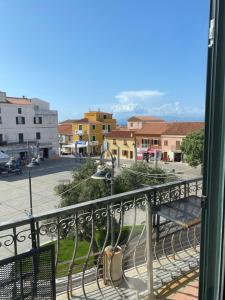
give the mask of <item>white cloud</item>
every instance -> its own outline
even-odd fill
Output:
[[[146,110],[147,113],[151,115],[164,116],[203,116],[204,112],[204,108],[193,106],[192,107],[186,106],[177,101],[178,102],[171,103],[167,103],[157,106],[152,107]]]
[[[113,105],[113,112],[116,113],[132,112],[138,110],[138,111],[143,108],[148,101],[153,101],[160,98],[165,95],[164,93],[157,90],[135,90],[137,91],[131,90],[133,91],[123,91],[116,95],[115,98],[118,102]]]
[[[165,94],[157,90],[139,90],[135,91],[125,91],[121,92],[114,97],[119,100],[120,103],[126,103],[135,99],[144,100],[152,98],[160,97],[164,95]]]
[[[179,101],[170,102],[166,102],[165,93],[157,90],[140,90],[134,91],[123,91],[115,96],[116,101],[112,107],[114,114],[142,114],[160,116],[194,117],[200,117],[204,115],[204,108],[196,106],[187,106]]]

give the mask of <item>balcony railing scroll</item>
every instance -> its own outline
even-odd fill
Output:
[[[159,209],[162,205],[190,197],[201,198],[202,178],[197,178],[192,180],[168,183],[152,187],[148,187],[128,192],[53,210],[49,212],[16,221],[0,224],[0,260],[6,257],[16,256],[33,248],[39,248],[43,245],[54,243],[55,247],[55,262],[57,290],[58,296],[64,293],[69,300],[75,297],[82,299],[113,298],[117,299],[133,297],[138,299],[152,293],[157,293],[169,282],[197,268],[199,261],[200,227],[198,223],[190,227],[186,228],[162,218],[159,225],[157,221]],[[114,220],[115,245],[111,245],[111,220]]]

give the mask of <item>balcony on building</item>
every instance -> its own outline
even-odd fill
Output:
[[[128,192],[57,209],[37,215],[19,220],[0,224],[0,251],[1,255],[0,270],[0,299],[24,299],[28,296],[32,299],[74,299],[154,299],[153,294],[160,299],[168,299],[168,287],[188,277],[195,279],[198,273],[200,244],[200,218],[202,198],[202,178],[196,178],[191,180],[172,182],[152,187],[148,187]],[[79,247],[84,247],[83,256],[78,256]],[[68,247],[66,259],[64,255],[65,247]]]

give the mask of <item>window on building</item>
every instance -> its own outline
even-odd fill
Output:
[[[92,136],[92,141],[96,141],[96,137],[94,136]]]
[[[149,139],[142,139],[142,146],[144,147],[148,147],[150,143]]]
[[[92,130],[95,130],[96,128],[96,126],[94,125],[92,125]]]
[[[153,145],[159,145],[159,140],[153,140]]]
[[[18,136],[20,145],[21,144],[25,143],[24,142],[24,140],[23,133],[19,133]]]
[[[41,133],[40,132],[36,132],[36,139],[39,140],[41,139]]]
[[[130,159],[133,159],[133,151],[130,151]]]
[[[125,138],[123,144],[126,145],[127,145],[127,140]]]
[[[25,124],[25,117],[19,116],[20,117],[16,117],[16,124]]]
[[[18,108],[18,114],[22,114],[22,108]]]
[[[3,134],[0,134],[0,143],[4,142],[3,141]]]
[[[78,128],[80,130],[82,130],[82,125],[79,125]]]
[[[106,125],[104,125],[106,124],[102,125],[102,129],[105,130],[106,130]]]
[[[123,150],[122,153],[122,155],[128,157],[128,151],[127,150]]]
[[[180,148],[180,141],[176,141],[176,149],[179,150]]]
[[[39,110],[39,105],[34,105],[34,109],[35,111]]]
[[[0,124],[2,124],[2,117],[0,115]]]
[[[34,124],[42,124],[42,117],[34,117]]]
[[[103,119],[107,119],[107,115],[104,114],[103,117]]]
[[[164,146],[168,146],[168,140],[164,140]]]
[[[108,125],[108,132],[111,132],[111,125]]]
[[[113,155],[117,155],[117,149],[112,149],[112,153]]]
[[[113,139],[113,145],[116,145],[116,139]]]
[[[0,114],[1,112],[1,106],[0,108]]]
[[[133,127],[133,122],[132,123],[131,121],[130,126]]]

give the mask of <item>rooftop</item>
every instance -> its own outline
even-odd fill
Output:
[[[151,123],[143,124],[143,126],[142,128],[135,131],[135,134],[138,135],[148,134],[149,135],[159,135],[163,134],[165,130],[169,127],[169,123],[163,122],[158,122],[154,123]]]
[[[180,135],[184,136],[190,133],[192,133],[200,130],[204,128],[205,124],[204,122],[175,122],[171,124],[170,125],[163,133],[165,135]]]
[[[157,117],[151,116],[133,116],[129,118],[128,121],[128,122],[133,121],[143,121],[147,122],[145,121],[158,122],[164,122],[164,120]]]
[[[106,137],[109,138],[132,138],[134,137],[134,133],[136,133],[132,130],[130,130],[124,129],[126,130],[122,129],[117,130],[119,129],[115,130],[112,130],[110,133],[106,134]]]
[[[32,105],[31,99],[26,98],[22,97],[21,98],[15,97],[6,97],[7,102],[11,104],[24,105]]]
[[[70,135],[74,134],[72,132],[72,124],[59,124],[58,126],[58,130],[59,134],[66,135]]]

